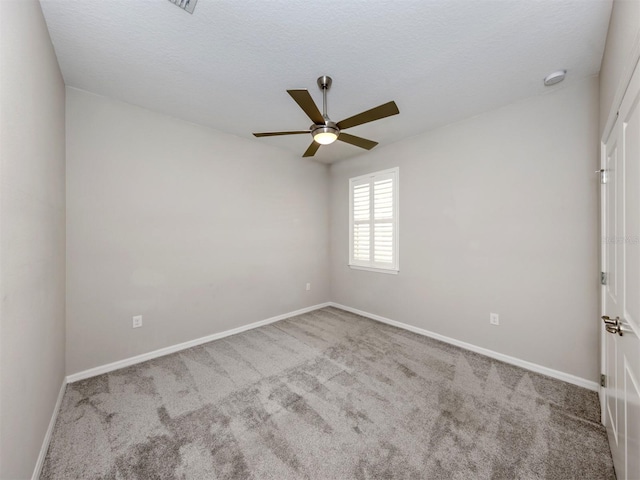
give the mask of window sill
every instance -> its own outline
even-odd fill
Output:
[[[348,265],[350,269],[368,271],[380,273],[396,275],[399,273],[399,269],[391,269],[371,267],[366,266],[352,265]]]

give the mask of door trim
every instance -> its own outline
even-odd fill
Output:
[[[617,86],[610,111],[601,138],[601,144],[605,144],[612,130],[616,120],[618,111],[621,105],[622,101],[632,77],[633,73],[640,58],[640,32],[638,32],[632,48],[625,63],[626,67],[623,69],[618,86]]]
[[[600,212],[599,216],[600,230],[600,239],[599,264],[600,272],[606,272],[607,267],[605,263],[606,253],[606,242],[603,241],[606,234],[606,223],[605,219],[606,209],[606,193],[605,191],[606,185],[601,182],[599,177]],[[607,382],[606,373],[605,343],[606,339],[604,333],[604,329],[599,324],[600,340],[599,344],[600,350],[600,368],[601,376],[605,374],[605,382]],[[606,401],[605,388],[600,384],[598,391],[601,409],[601,424],[606,425]],[[606,169],[606,143],[608,137],[601,140],[600,147],[600,169]],[[603,311],[605,303],[606,286],[600,283],[600,299],[599,308],[600,316],[605,315]],[[615,123],[611,127],[611,132],[613,129]],[[617,111],[617,108],[613,109]]]

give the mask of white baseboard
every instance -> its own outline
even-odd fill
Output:
[[[186,349],[232,335],[256,328],[288,318],[326,307],[331,306],[353,313],[387,324],[442,341],[519,367],[595,391],[599,391],[599,383],[570,374],[539,365],[531,362],[497,352],[449,337],[417,327],[333,302],[326,302],[273,317],[236,328],[160,349],[69,375],[66,379],[67,384],[106,373]]]
[[[65,391],[67,383],[66,378],[63,378],[62,384],[53,411],[41,448],[32,476],[32,480],[38,480],[40,477],[44,462],[49,446],[52,435]]]
[[[249,324],[233,329],[217,333],[160,349],[100,366],[66,376],[67,383],[71,383],[123,368],[186,349],[249,330],[312,311],[329,306],[330,302],[326,302],[269,318]]]
[[[595,391],[599,391],[599,383],[570,374],[539,365],[531,362],[497,352],[449,337],[417,327],[353,308],[332,302],[328,303],[332,306],[353,313],[387,324],[444,342],[474,352],[538,373],[572,384]]]

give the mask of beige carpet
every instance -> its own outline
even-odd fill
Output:
[[[43,479],[206,479],[214,478],[311,479],[423,478],[428,479],[615,479],[605,430],[600,424],[598,399],[596,393],[333,308],[327,308],[67,386],[42,475]]]

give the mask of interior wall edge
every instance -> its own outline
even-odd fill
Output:
[[[226,132],[202,123],[197,123],[168,113],[143,106],[120,99],[68,84],[65,83],[65,92],[71,91],[96,97],[121,104],[134,109],[137,109],[143,112],[149,112],[177,122],[183,123],[204,131],[231,138],[237,141],[241,141],[248,144],[261,145],[261,148],[268,149],[277,152],[284,157],[289,157],[297,160],[301,157],[287,149],[277,146],[263,143],[257,138],[249,138]],[[327,172],[329,171],[331,164],[310,160],[315,164],[324,167]]]
[[[571,374],[553,369],[522,359],[501,353],[482,347],[411,325],[368,312],[333,302],[330,302],[330,306],[337,308],[383,323],[424,336],[428,337],[498,360],[537,373],[541,374],[594,391],[599,391],[599,386],[596,382]]]
[[[53,432],[66,388],[68,382],[66,378],[63,378],[59,393],[52,414],[47,430],[45,434],[40,452],[38,456],[32,477],[32,480],[38,480],[40,477]]]
[[[333,307],[424,336],[428,337],[516,366],[594,391],[598,391],[600,387],[597,383],[581,377],[547,367],[519,358],[504,354],[411,325],[338,303],[330,301],[283,314],[235,328],[153,351],[68,375],[65,383],[72,383],[90,378],[184,350],[193,347],[267,325],[326,307]]]
[[[329,306],[331,302],[326,302],[286,313],[220,332],[145,353],[100,366],[78,372],[67,376],[66,383],[72,383],[93,377],[164,356],[230,336],[293,317]]]

